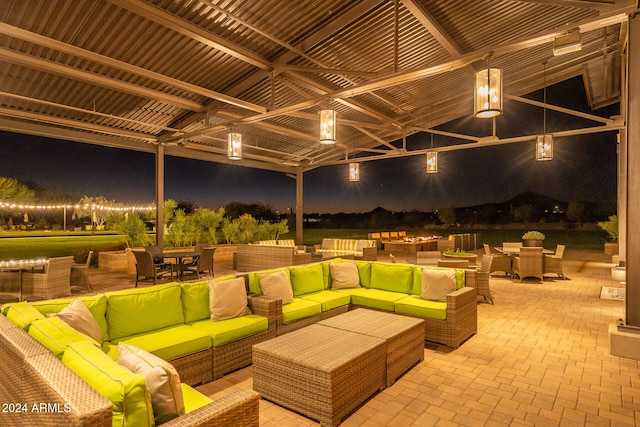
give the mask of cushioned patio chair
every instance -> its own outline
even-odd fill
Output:
[[[543,249],[542,247],[522,247],[520,250],[520,255],[513,258],[513,271],[514,277],[519,276],[521,283],[524,278],[531,277],[537,278],[543,281],[543,257],[542,253]]]
[[[563,279],[566,280],[563,268],[563,256],[565,245],[557,245],[556,249],[555,254],[551,255],[544,255],[544,274],[550,273],[551,274],[556,274]]]
[[[161,256],[163,251],[161,247],[156,245],[151,245],[149,246],[145,246],[145,251],[149,252],[152,256],[153,262],[156,264],[164,264],[164,258]]]
[[[135,287],[137,287],[139,282],[144,281],[152,281],[155,285],[159,280],[163,280],[168,272],[170,275],[170,280],[173,280],[173,265],[169,263],[164,263],[160,264],[154,263],[152,254],[147,251],[132,251],[136,259],[136,282]]]
[[[26,272],[23,276],[23,292],[28,298],[35,299],[50,299],[60,297],[71,296],[71,291],[70,280],[73,261],[73,256],[61,257],[50,258],[44,267],[44,273],[36,273]]]

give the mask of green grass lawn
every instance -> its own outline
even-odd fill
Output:
[[[120,236],[104,233],[92,235],[86,232],[73,234],[62,232],[57,233],[29,232],[17,232],[13,233],[0,233],[0,260],[62,256],[73,255],[88,248],[96,249],[120,243]],[[546,237],[544,244],[546,248],[553,249],[558,244],[565,244],[568,249],[593,250],[603,250],[603,245],[605,241],[605,233],[599,230],[543,230]],[[486,243],[492,246],[501,246],[504,241],[520,241],[524,230],[504,229],[460,229],[440,229],[427,231],[422,229],[405,229],[409,235],[431,235],[436,234],[444,236],[460,233],[481,233],[481,243]],[[324,237],[366,239],[369,232],[375,232],[381,230],[347,229],[305,229],[304,234],[304,245],[320,244]],[[287,239],[295,239],[295,231],[291,231],[280,237]],[[218,242],[224,242],[224,238],[220,238]]]

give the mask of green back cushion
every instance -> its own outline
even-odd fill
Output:
[[[109,327],[109,336],[111,341],[126,337],[160,329],[179,324],[184,324],[184,316],[181,298],[182,290],[181,286],[175,282],[169,284],[123,291],[111,292],[106,294],[108,302],[106,315]]]
[[[357,264],[360,279],[360,283],[362,287],[367,288],[371,288],[371,269],[372,263],[368,261],[364,261],[356,260],[356,266]]]
[[[108,330],[106,317],[107,299],[104,293],[92,296],[86,296],[78,297],[87,307],[99,325],[103,335],[102,341],[108,341]],[[63,298],[57,299],[31,302],[30,304],[39,311],[46,316],[48,313],[57,313],[71,304],[75,298]]]
[[[395,292],[400,292],[410,294],[412,290],[413,280],[413,265],[407,264],[383,263],[376,262],[371,264],[371,289],[377,289]]]
[[[17,303],[9,304],[5,312],[6,317],[19,327],[27,331],[34,320],[46,318],[43,314],[31,305],[25,301]]]
[[[34,320],[31,325],[28,333],[35,339],[50,350],[57,358],[61,358],[68,344],[84,341],[89,343],[94,346],[99,346],[99,343],[87,336],[77,331],[59,318],[55,317]]]
[[[86,342],[77,342],[69,345],[63,355],[62,362],[113,404],[112,421],[112,426],[154,426],[154,417],[150,397],[144,377],[138,374],[134,374],[126,368],[119,365],[99,349]]]
[[[257,272],[249,272],[248,276],[249,284],[249,292],[256,295],[263,295],[262,289],[260,285],[260,277],[276,272],[283,270],[287,271],[286,272],[290,279],[289,268],[282,269],[284,268],[274,268],[276,269],[265,270]]]
[[[183,283],[182,285],[182,300],[184,315],[184,321],[187,323],[210,318],[210,310],[208,281],[201,282]],[[236,277],[232,275],[215,278],[209,281],[220,281],[234,278]]]
[[[421,295],[422,291],[422,269],[445,269],[448,267],[425,267],[413,266],[413,284],[411,294],[416,295]],[[463,288],[465,285],[465,274],[464,270],[460,269],[455,269],[456,271],[455,277],[456,285],[456,290]]]
[[[298,266],[290,268],[290,275],[294,296],[298,296],[324,290],[324,278],[322,266],[320,263],[311,264],[302,266]]]

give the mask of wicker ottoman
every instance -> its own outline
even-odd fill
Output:
[[[391,387],[395,380],[410,368],[424,359],[424,345],[425,335],[424,320],[385,312],[359,308],[322,321],[317,324],[381,338],[387,340],[386,353],[387,366],[386,385]]]
[[[319,325],[315,324],[258,344],[253,345],[253,388],[266,399],[319,421],[322,426],[335,426],[370,396],[385,387],[385,341],[378,338]]]

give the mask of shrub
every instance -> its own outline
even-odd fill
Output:
[[[617,215],[610,215],[608,221],[599,221],[597,224],[601,229],[608,233],[609,238],[616,243],[618,239],[618,220]]]
[[[544,240],[546,236],[542,233],[538,231],[527,231],[522,237],[523,240]]]

